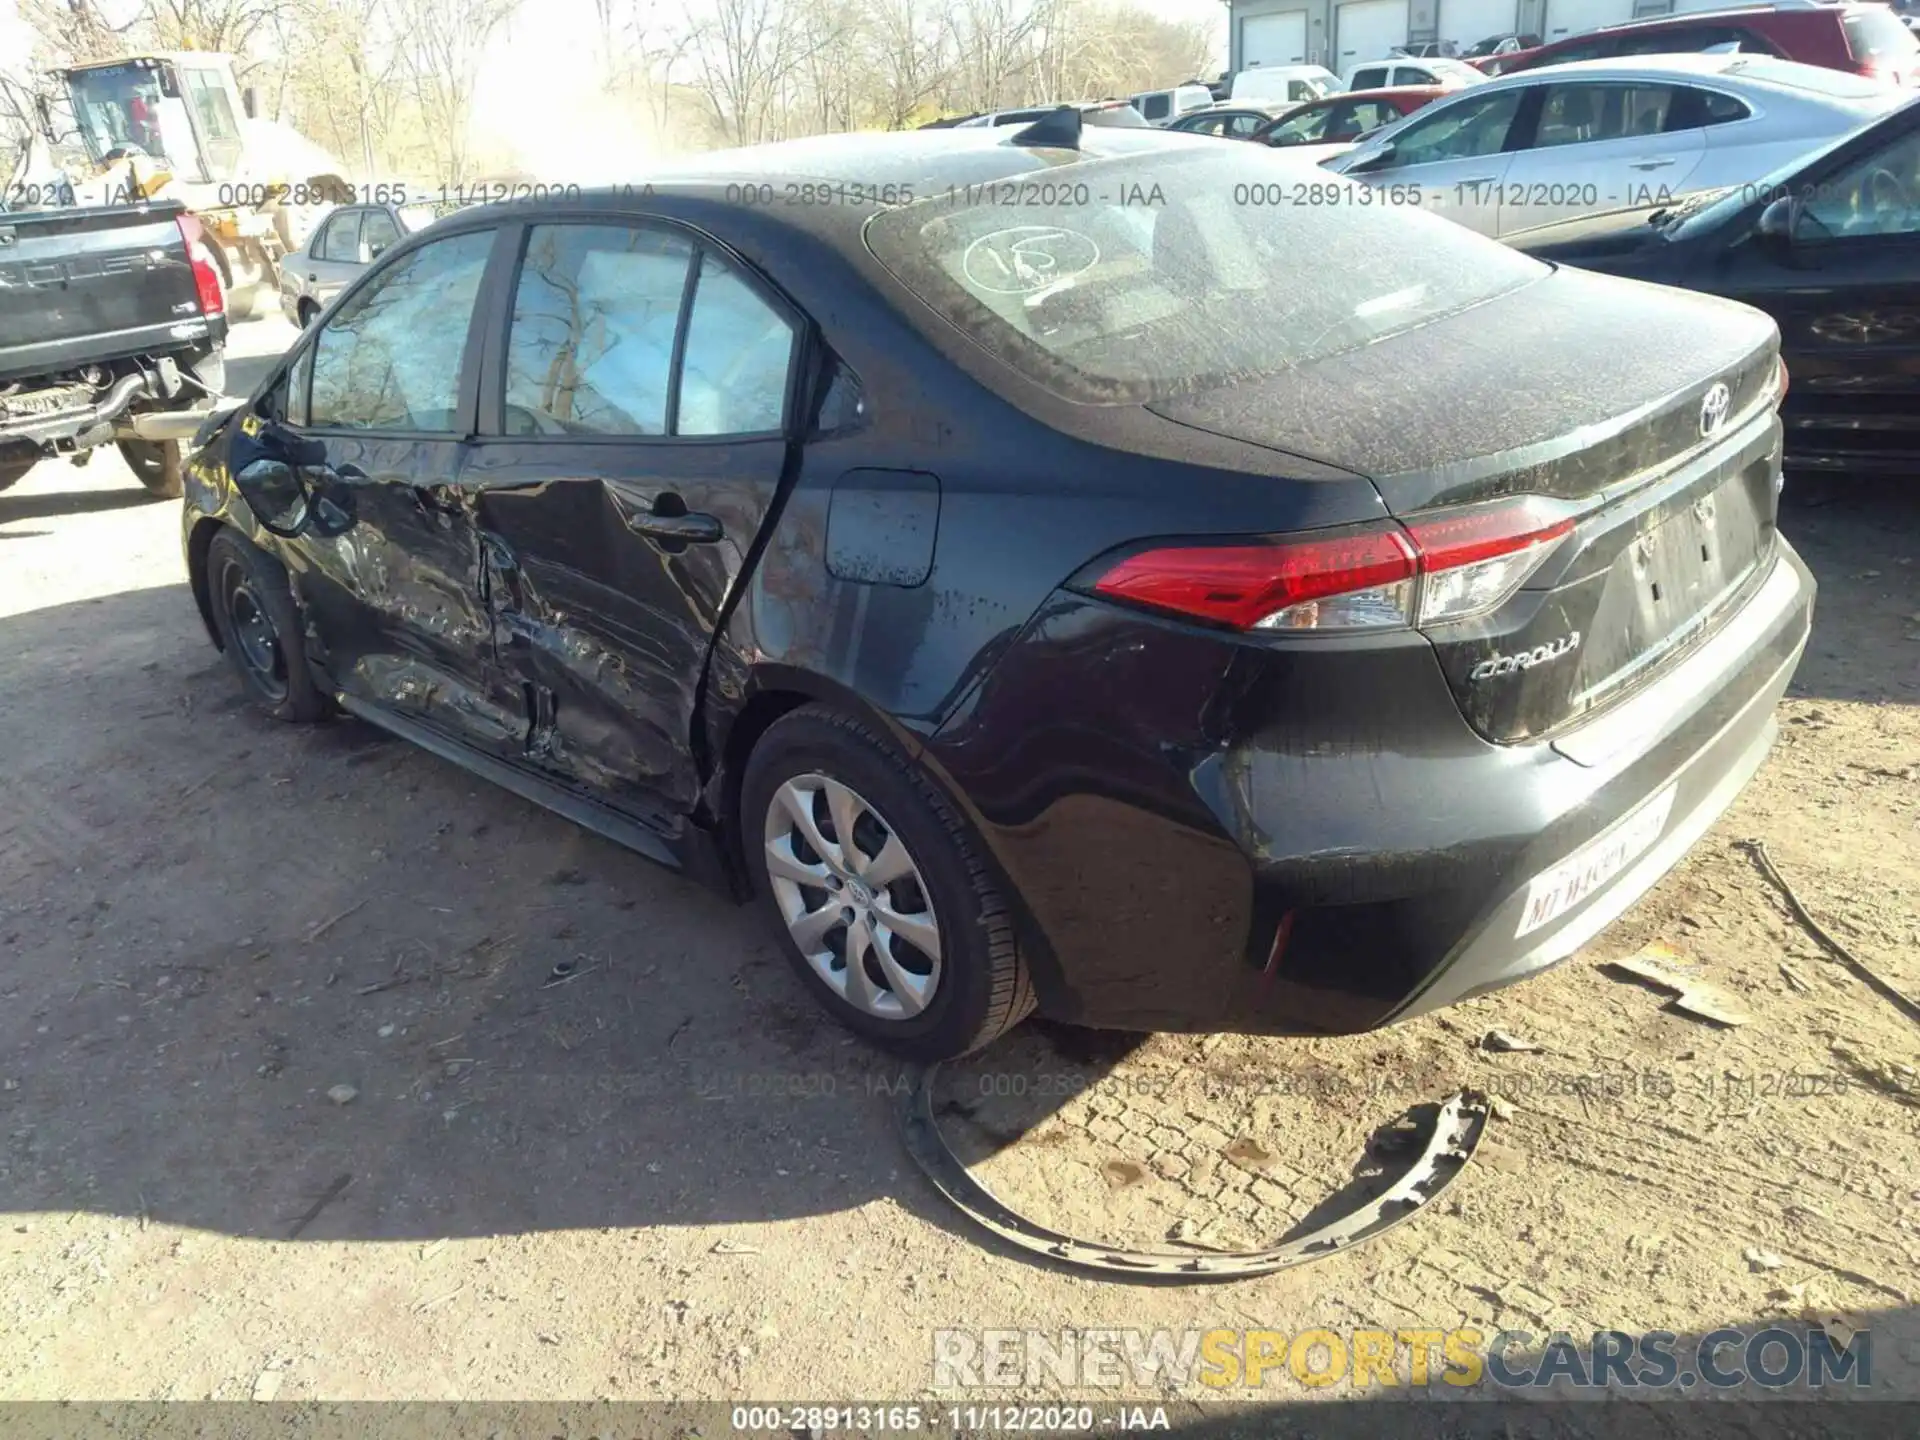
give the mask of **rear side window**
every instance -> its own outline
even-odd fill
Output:
[[[1537,125],[1534,148],[1542,148],[1661,134],[1675,95],[1671,87],[1604,84],[1577,84],[1547,86]]]
[[[505,430],[511,434],[662,435],[667,433],[672,354],[694,247],[677,235],[625,225],[545,225],[531,228],[517,287],[507,353]]]
[[[1695,91],[1699,106],[1699,123],[1708,126],[1743,120],[1749,117],[1752,112],[1745,102],[1733,96],[1713,91]]]
[[[414,433],[449,434],[455,429],[461,368],[474,303],[494,239],[494,231],[484,229],[430,242],[403,257],[360,289],[315,337],[308,422],[316,428],[394,430]]]
[[[1363,202],[1359,185],[1329,176],[1308,202],[1257,148],[1235,145],[1204,154],[1142,154],[1077,164],[1086,204],[1039,207],[952,204],[932,199],[882,212],[867,223],[867,243],[877,258],[947,324],[1018,373],[1061,396],[1084,403],[1135,404],[1301,366],[1364,345],[1525,285],[1549,272],[1538,261],[1417,208]],[[1164,204],[1128,205],[1123,197],[1156,188]]]
[[[1150,121],[1156,121],[1168,118],[1171,113],[1171,97],[1164,92],[1136,97],[1135,103],[1145,118]]]
[[[365,211],[359,238],[361,244],[371,248],[374,256],[397,243],[400,237],[398,228],[389,213],[384,210]]]
[[[1862,7],[1843,16],[1842,23],[1850,51],[1857,61],[1881,63],[1896,62],[1911,56],[1920,48],[1920,40],[1885,6]]]
[[[676,434],[693,436],[742,435],[778,431],[783,422],[794,336],[792,326],[738,274],[710,254],[703,257],[685,339]]]

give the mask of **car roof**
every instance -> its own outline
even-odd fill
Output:
[[[1336,101],[1360,98],[1370,99],[1433,98],[1458,93],[1454,88],[1445,86],[1421,85],[1371,88],[1359,90],[1345,91],[1308,103],[1312,105],[1325,105]]]
[[[1650,54],[1646,55],[1585,60],[1538,66],[1489,79],[1488,86],[1510,87],[1539,81],[1540,77],[1603,79],[1715,78],[1734,84],[1772,85],[1811,90],[1835,99],[1839,97],[1826,85],[1814,86],[1798,83],[1814,70],[1828,82],[1847,73],[1764,55],[1742,52]],[[1861,89],[1863,94],[1875,88],[1870,81]],[[1474,93],[1481,93],[1487,85],[1471,87]]]
[[[1723,6],[1710,9],[1644,17],[1599,26],[1588,34],[1646,30],[1729,17],[1752,18],[1757,16],[1847,13],[1863,7],[1849,0],[1802,0],[1802,3],[1770,3]],[[1551,43],[1558,44],[1586,37],[1570,36]]]
[[[1105,159],[1178,150],[1218,154],[1219,139],[1156,127],[1083,126],[1078,150],[1013,144],[1022,127],[1012,126],[825,135],[694,155],[646,169],[626,182],[582,187],[575,195],[520,198],[464,211],[441,223],[494,223],[599,209],[650,208],[653,199],[729,203],[840,245],[875,213],[955,187],[983,184]],[[778,200],[790,183],[831,185],[844,192],[834,203],[756,204],[738,200],[742,186],[761,188]]]

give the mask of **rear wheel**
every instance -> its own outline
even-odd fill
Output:
[[[157,498],[176,499],[183,495],[183,474],[180,444],[176,441],[149,441],[137,439],[124,439],[117,442],[117,447],[129,468],[144,487]]]
[[[742,785],[741,835],[754,880],[790,961],[808,988],[840,1022],[890,1051],[927,1063],[977,1050],[1013,1027],[1034,1008],[1031,984],[1016,942],[1013,915],[967,824],[929,778],[874,728],[850,716],[810,705],[781,718],[763,736],[748,761]]]
[[[319,306],[315,301],[309,298],[303,298],[298,302],[297,309],[298,322],[303,329],[312,325],[319,314]]]
[[[206,557],[208,589],[224,652],[256,701],[274,718],[295,722],[316,721],[326,713],[328,703],[314,684],[306,662],[299,618],[284,571],[234,531],[223,528],[210,544]]]

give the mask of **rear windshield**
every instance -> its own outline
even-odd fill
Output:
[[[1902,21],[1887,8],[1878,6],[1852,12],[1842,18],[1849,47],[1855,59],[1861,61],[1892,61],[1911,55],[1920,47],[1920,42]]]
[[[1068,399],[1097,404],[1137,404],[1303,365],[1371,343],[1512,290],[1550,272],[1543,264],[1446,220],[1389,202],[1390,195],[1252,146],[1182,147],[1153,154],[1091,161],[981,187],[965,187],[875,216],[866,229],[870,250],[902,283],[966,336],[1025,377]]]

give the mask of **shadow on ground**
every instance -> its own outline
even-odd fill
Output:
[[[887,1194],[938,1225],[973,1232],[915,1177],[894,1133],[903,1071],[825,1021],[788,971],[757,917],[427,755],[350,722],[289,728],[254,713],[207,640],[183,583],[33,611],[0,622],[0,728],[8,737],[8,796],[0,831],[0,1211],[117,1212],[252,1237],[389,1238],[780,1219],[853,1207]],[[1800,693],[1920,701],[1909,615],[1919,607],[1920,512],[1914,495],[1886,487],[1788,515],[1785,524],[1825,587]],[[1076,1064],[1117,1065],[1129,1045],[1098,1043]]]

